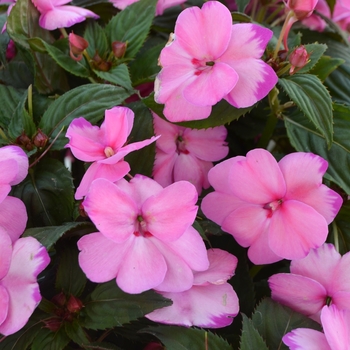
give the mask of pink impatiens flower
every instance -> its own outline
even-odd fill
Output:
[[[70,0],[31,0],[41,14],[39,20],[39,24],[43,29],[51,30],[73,26],[74,24],[82,22],[88,17],[96,19],[100,17],[89,10],[80,7],[68,5],[65,5],[72,1]]]
[[[286,156],[277,163],[275,159],[268,151],[261,149],[255,149],[247,153],[246,157],[238,156],[222,162],[210,170],[208,175],[210,184],[214,187],[215,191],[209,194],[203,199],[202,206],[203,213],[210,219],[219,224],[223,230],[231,234],[242,247],[249,247],[248,255],[253,264],[263,264],[275,262],[284,259],[300,259],[306,256],[312,248],[317,248],[325,242],[328,232],[328,224],[334,219],[342,204],[342,199],[337,193],[322,184],[322,177],[326,170],[328,165],[324,159],[312,153],[293,153]]]
[[[65,147],[70,148],[74,156],[79,159],[86,162],[94,162],[87,170],[75,194],[75,199],[81,199],[87,194],[89,187],[92,181],[97,178],[105,178],[113,182],[123,178],[130,170],[130,165],[123,159],[129,153],[142,148],[150,144],[158,138],[156,137],[146,140],[125,145],[128,137],[132,129],[134,120],[134,113],[129,108],[123,107],[116,107],[105,111],[105,119],[101,127],[95,126],[82,117],[73,120],[67,130],[66,137],[69,138],[69,142]]]
[[[41,299],[40,291],[37,281],[38,274],[43,271],[50,261],[47,251],[37,240],[31,237],[21,238],[13,242],[10,237],[4,229],[0,226],[0,255],[1,259],[0,270],[0,334],[7,335],[13,334],[22,328],[26,323]]]
[[[321,320],[323,328],[323,333],[312,329],[300,328],[294,330],[286,334],[282,339],[284,343],[288,346],[290,350],[348,350],[350,347],[350,311],[340,310],[334,305],[328,306],[324,306],[321,313]]]
[[[139,293],[154,288],[161,291],[174,292],[180,292],[189,289],[193,284],[193,271],[205,271],[209,265],[206,249],[203,241],[198,232],[191,226],[196,216],[197,208],[195,204],[198,196],[195,187],[187,181],[181,181],[164,188],[155,181],[151,179],[137,174],[129,183],[123,179],[114,184],[106,179],[96,179],[91,185],[90,190],[83,203],[85,210],[100,232],[89,234],[81,238],[78,242],[80,266],[90,280],[94,282],[105,282],[115,278],[118,285],[122,290],[128,293]]]
[[[187,327],[194,326],[209,328],[218,328],[225,327],[231,324],[234,317],[238,314],[239,308],[238,298],[232,287],[227,281],[234,273],[238,261],[236,257],[220,249],[211,249],[207,252],[210,264],[208,270],[199,272],[194,272],[194,277],[193,286],[188,290],[180,293],[162,292],[163,296],[172,300],[173,304],[170,306],[158,309],[145,316],[153,321],[168,324],[182,325]]]
[[[350,277],[349,273],[350,267],[350,252],[342,256],[336,251],[333,245],[329,244],[325,244],[317,249],[312,249],[307,257],[299,260],[292,260],[290,268],[290,274],[286,273],[275,274],[269,278],[269,284],[272,291],[272,298],[277,301],[319,322],[320,313],[323,306],[330,303],[334,304],[340,309],[346,309],[350,311]]]
[[[272,31],[254,24],[232,24],[231,12],[220,2],[210,1],[204,4],[201,9],[194,7],[189,8],[180,13],[176,23],[174,33],[171,37],[170,41],[162,51],[159,59],[162,69],[156,78],[155,91],[155,102],[165,104],[163,113],[167,119],[173,122],[202,119],[206,118],[210,115],[212,106],[224,98],[231,104],[238,108],[251,106],[267,95],[277,82],[277,77],[273,69],[260,59],[268,42],[272,36]]]
[[[154,179],[163,186],[167,186],[176,181],[186,180],[195,185],[199,195],[203,189],[209,188],[210,185],[207,178],[208,171],[213,167],[213,161],[218,161],[224,158],[228,153],[228,147],[225,142],[227,131],[224,126],[199,130],[182,127],[168,123],[153,113],[155,134],[161,136],[156,142],[156,155],[153,172]]]

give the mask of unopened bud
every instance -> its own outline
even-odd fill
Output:
[[[15,44],[13,40],[11,38],[7,46],[5,55],[7,62],[11,61],[16,55],[17,52]]]
[[[61,319],[54,317],[49,319],[48,319],[44,321],[45,325],[44,327],[47,328],[52,331],[55,332],[59,330],[62,324],[62,323]]]
[[[89,45],[87,41],[83,38],[73,33],[70,33],[68,37],[70,50],[70,56],[73,60],[78,61],[80,61],[83,57],[82,55],[84,51]]]
[[[54,296],[51,300],[51,302],[58,306],[64,306],[67,300],[65,294],[62,292]]]
[[[69,312],[74,313],[78,312],[83,306],[83,304],[81,300],[77,298],[72,295],[71,295],[68,300],[67,304],[67,308]]]
[[[30,151],[34,149],[34,147],[30,138],[26,135],[24,130],[20,136],[16,138],[16,144],[23,147],[28,151]]]
[[[126,51],[127,45],[127,43],[119,41],[115,41],[113,42],[112,43],[112,49],[113,53],[116,58],[122,58],[124,55]]]
[[[93,63],[96,68],[97,69],[101,71],[109,71],[113,63],[105,61],[96,53],[93,58]]]
[[[294,13],[294,17],[298,20],[302,20],[310,16],[313,12],[317,4],[318,0],[288,0],[286,5],[287,9],[287,10],[295,12]]]
[[[49,139],[49,138],[46,134],[41,131],[41,129],[38,129],[38,130],[34,137],[33,138],[33,142],[36,147],[41,148],[45,147]]]
[[[310,56],[307,51],[305,47],[303,45],[299,47],[298,47],[290,54],[289,59],[291,66],[289,74],[291,75],[295,73],[305,66],[309,61]]]

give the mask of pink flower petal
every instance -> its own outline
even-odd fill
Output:
[[[142,206],[142,217],[147,223],[148,231],[150,232],[158,238],[165,241],[173,241],[179,238],[184,232],[193,222],[196,216],[198,208],[195,204],[198,197],[195,187],[191,184],[185,181],[179,181],[167,187],[160,193],[147,199]]]
[[[157,149],[153,170],[153,177],[155,181],[156,181],[164,187],[168,186],[174,182],[174,178],[173,173],[174,166],[178,157],[178,153],[168,154],[163,152]]]
[[[117,243],[121,243],[127,240],[135,232],[135,223],[137,219],[138,211],[137,204],[124,192],[114,184],[105,179],[96,179],[91,185],[90,190],[83,203],[85,210],[100,232],[108,238]]]
[[[5,146],[0,148],[1,172],[2,174],[5,173],[5,169],[2,164],[2,161],[9,160],[16,161],[17,165],[18,166],[14,166],[14,169],[17,169],[17,174],[13,180],[9,183],[11,186],[16,185],[23,181],[26,177],[28,173],[28,168],[29,164],[28,157],[24,151],[20,147],[16,146],[8,145],[10,146]],[[0,179],[0,183],[2,182]]]
[[[288,346],[290,350],[332,350],[327,343],[327,341],[323,333],[312,329],[302,328],[298,328],[286,334],[282,339],[284,343]]]
[[[157,149],[161,150],[161,151],[169,154],[173,154],[177,149],[176,144],[176,140],[178,136],[180,131],[184,130],[185,128],[174,125],[160,118],[159,116],[152,112],[154,125],[155,135],[162,135],[156,142]]]
[[[350,258],[350,252],[349,252],[345,254],[344,254],[341,258],[336,269],[335,270],[330,283],[333,291],[349,291],[350,293],[350,278],[349,274]]]
[[[11,188],[10,183],[14,181],[17,175],[18,171],[18,166],[16,161],[14,160],[9,159],[1,161],[0,162],[1,167],[0,178],[0,202],[2,202],[6,197],[11,190]]]
[[[10,237],[4,229],[0,226],[0,280],[6,276],[10,267],[11,263],[12,255],[12,242]],[[0,322],[1,325],[1,320]],[[0,318],[1,319],[1,315]]]
[[[0,326],[1,328],[1,324],[5,321],[8,314],[9,305],[10,299],[9,295],[5,287],[3,287],[0,283]]]
[[[331,300],[332,305],[338,306],[337,307],[338,309],[343,310],[348,310],[350,313],[350,307],[349,303],[350,297],[350,291],[331,291],[333,292],[329,293]]]
[[[4,228],[11,239],[13,243],[22,235],[25,229],[27,221],[27,213],[26,208],[23,202],[19,199],[11,196],[7,196],[0,204],[0,226]]]
[[[272,215],[269,231],[269,244],[274,253],[286,259],[300,259],[305,257],[309,252],[311,248],[317,248],[325,242],[328,234],[328,226],[324,217],[311,207],[301,202],[289,200],[284,202],[278,210]]]
[[[285,179],[287,186],[287,192],[285,198],[298,200],[313,207],[315,209],[326,218],[328,224],[332,221],[338,212],[343,202],[340,196],[334,191],[323,185],[322,184],[322,178],[328,167],[328,163],[322,158],[311,153],[305,153],[300,152],[287,155],[278,163]],[[303,173],[299,172],[302,167]]]
[[[327,296],[327,291],[320,283],[310,278],[293,274],[280,273],[272,276],[268,280],[270,288],[272,292],[271,295],[273,300],[277,301],[284,305],[285,305],[298,312],[308,316],[314,316],[319,317],[322,308],[325,304]]]

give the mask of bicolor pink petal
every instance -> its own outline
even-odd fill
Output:
[[[123,191],[111,182],[105,179],[96,179],[91,185],[90,190],[83,203],[85,210],[98,229],[108,238],[117,243],[121,243],[127,240],[135,231],[135,223],[138,211],[137,204]]]
[[[328,294],[323,285],[316,281],[310,278],[293,274],[279,273],[270,277],[268,281],[272,294],[271,292],[272,299],[281,303],[300,313],[309,316],[313,316],[313,318],[319,322],[320,311],[325,304]]]
[[[22,235],[25,229],[27,222],[27,217],[28,219],[26,208],[23,202],[19,199],[11,196],[7,196],[0,204],[0,226],[4,228],[11,239],[13,243]]]
[[[300,259],[305,257],[309,252],[311,248],[317,248],[325,242],[328,234],[328,226],[324,217],[311,207],[301,202],[292,200],[288,200],[283,203],[280,208],[273,213],[269,229],[269,244],[272,250],[278,255],[286,259]]]
[[[10,237],[4,229],[0,226],[0,280],[6,276],[10,267],[11,263],[12,255],[12,242]],[[0,322],[1,325],[1,320]],[[0,318],[1,319],[1,315]]]
[[[16,146],[8,145],[10,146],[5,146],[0,148],[0,152],[1,176],[10,176],[8,175],[1,175],[5,173],[2,161],[8,160],[12,160],[16,162],[18,166],[13,166],[14,169],[16,169],[16,176],[8,183],[12,186],[18,184],[25,179],[28,173],[28,169],[29,163],[28,157],[24,151],[20,147]],[[4,182],[0,180],[0,183]]]
[[[197,191],[193,185],[185,181],[179,181],[167,187],[160,193],[147,199],[142,206],[142,217],[147,223],[148,231],[150,232],[158,238],[165,241],[172,241],[178,239],[193,222],[197,213],[198,208],[195,204],[198,197]]]
[[[302,328],[298,328],[284,335],[282,339],[284,344],[288,345],[290,350],[334,350],[328,346],[324,333],[312,329]]]

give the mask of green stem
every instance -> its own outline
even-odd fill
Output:
[[[68,35],[65,29],[66,28],[59,28],[60,31],[63,37],[66,38],[68,37]]]
[[[32,120],[33,118],[33,111],[32,94],[32,85],[29,85],[28,90],[28,112],[31,118]]]
[[[0,136],[3,140],[8,141],[8,139],[2,128],[0,128]]]
[[[290,11],[286,17],[286,18],[280,33],[277,44],[276,45],[273,57],[273,59],[274,61],[277,57],[278,53],[280,49],[281,44],[283,40],[284,35],[288,27],[288,23],[290,19],[294,16],[294,12],[292,11]]]
[[[332,228],[334,237],[334,245],[337,252],[339,252],[339,238],[337,226],[335,222],[333,220],[332,224]]]

